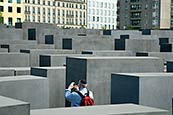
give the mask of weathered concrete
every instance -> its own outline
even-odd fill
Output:
[[[81,54],[90,54],[100,56],[134,56],[135,54],[133,52],[129,51],[122,51],[108,50],[85,50],[81,52],[83,53]]]
[[[71,115],[69,114],[76,115],[108,115],[167,115],[168,111],[160,109],[148,107],[139,105],[129,104],[121,104],[117,105],[106,105],[87,107],[69,108],[64,108],[52,109],[34,110],[31,111],[31,115],[55,115],[60,113],[64,115]]]
[[[34,75],[48,78],[49,82],[49,107],[52,108],[61,107],[65,107],[65,101],[64,94],[65,84],[66,78],[65,80],[66,72],[65,74],[66,70],[66,67],[32,67],[31,70],[31,75]]]
[[[21,101],[6,97],[0,96],[0,103],[1,101],[0,106],[0,115],[30,115],[30,107],[29,103]]]
[[[125,44],[125,49],[128,50],[135,52],[140,51],[155,52],[159,52],[160,51],[159,40],[157,39],[153,39],[149,38],[151,39],[126,39]]]
[[[143,105],[165,109],[170,111],[170,114],[168,115],[172,115],[172,105],[173,89],[172,91],[173,83],[172,85],[173,79],[173,73],[123,73],[117,74],[119,73],[113,73],[111,79],[111,99],[112,103],[116,104],[125,103],[135,103]]]
[[[0,77],[11,76],[25,75],[30,75],[30,67],[0,67]]]
[[[29,67],[30,63],[29,56],[27,54],[19,53],[0,53],[0,67]]]
[[[158,72],[162,72],[164,71],[164,67],[163,60],[159,58],[155,57],[67,57],[66,67],[66,86],[68,86],[72,80],[77,82],[80,79],[86,79],[88,83],[89,88],[93,91],[96,98],[95,99],[95,103],[98,104],[109,104],[110,102],[110,92],[111,72]],[[100,95],[104,95],[105,96],[100,96]]]
[[[51,49],[23,49],[19,52],[24,53],[25,53],[29,55],[30,57],[31,66],[39,66],[39,61],[40,63],[39,56],[42,54],[48,54],[46,53],[51,54],[72,54],[77,53],[73,50],[65,50]]]
[[[86,56],[90,57],[94,55],[77,54],[42,54],[44,55],[40,55],[40,67],[44,67],[57,66],[65,66],[66,64],[66,57],[69,56],[76,56],[74,57],[78,56],[76,57],[82,56],[80,57]]]
[[[31,76],[27,75],[29,76],[18,76],[4,77],[0,77],[0,95],[6,96],[12,98],[24,101],[29,102],[31,106],[31,109],[48,108],[49,106],[49,91],[48,80],[46,78]]]

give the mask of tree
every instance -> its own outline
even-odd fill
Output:
[[[4,23],[3,22],[3,19],[1,11],[0,13],[0,24]]]

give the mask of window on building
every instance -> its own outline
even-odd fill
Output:
[[[99,17],[97,17],[97,23],[99,21]]]
[[[0,12],[3,12],[4,11],[4,7],[2,6],[0,6]]]
[[[12,7],[10,5],[8,8],[8,12],[12,12]]]
[[[17,18],[17,22],[21,22],[21,18]]]
[[[38,0],[38,4],[40,4],[40,0]]]
[[[40,14],[40,8],[38,6],[38,14]]]
[[[35,22],[35,16],[32,17],[32,22]]]
[[[8,3],[12,3],[12,0],[8,0]]]
[[[50,15],[50,8],[48,8],[48,15]]]
[[[8,20],[8,25],[11,26],[12,26],[13,22],[12,17],[9,17]]]
[[[50,1],[48,1],[48,5],[50,6]]]
[[[38,16],[37,20],[38,18],[38,22],[40,22],[40,16]]]
[[[58,10],[58,16],[60,16],[60,10]]]
[[[46,23],[46,20],[44,15],[43,18],[43,23]]]
[[[0,0],[0,2],[3,2],[3,0]]]
[[[93,21],[95,21],[95,17],[93,15]]]
[[[48,17],[48,23],[50,23],[50,17]]]
[[[65,7],[65,3],[63,1],[62,6],[63,7]]]
[[[21,13],[21,8],[19,7],[17,7],[17,13]]]
[[[45,8],[43,8],[43,15],[45,15]]]
[[[35,14],[35,7],[33,7],[32,12],[33,10],[33,14]]]
[[[4,23],[4,17],[0,17],[2,18],[0,19],[2,24]]]
[[[30,3],[30,0],[28,0],[28,3]]]
[[[60,7],[60,2],[58,2],[58,7]]]
[[[21,0],[17,0],[17,3],[20,4],[21,2]]]
[[[43,0],[43,5],[45,5],[45,0]]]

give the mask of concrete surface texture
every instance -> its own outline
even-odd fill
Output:
[[[49,92],[48,79],[42,77],[38,77],[27,75],[29,76],[20,76],[2,77],[0,79],[0,95],[6,96],[12,98],[19,100],[25,101],[30,103],[30,105],[31,109],[48,108],[49,106]]]
[[[62,67],[58,66],[60,67],[32,67],[31,70],[31,75],[39,76],[48,78],[49,82],[49,106],[50,108],[61,107],[65,107],[65,103],[64,92],[66,79],[65,75],[66,77],[66,67]]]
[[[30,57],[30,62],[31,62],[30,66],[37,66],[38,67],[40,62],[39,57],[41,54],[47,54],[45,53],[54,54],[68,54],[66,53],[71,54],[69,53],[73,54],[77,52],[73,50],[68,50],[54,49],[21,49],[20,53],[21,51],[21,53],[25,53],[29,55]]]
[[[167,113],[168,111],[162,109],[158,109],[144,106],[132,104],[121,104],[117,105],[105,105],[97,106],[87,107],[69,108],[64,108],[52,109],[34,110],[31,111],[31,115],[55,115],[61,113],[59,114],[68,115],[70,114],[75,115],[107,115],[167,115]]]
[[[110,104],[110,90],[111,76],[111,72],[131,72],[129,73],[138,72],[163,72],[164,68],[163,63],[163,59],[162,59],[155,57],[67,57],[66,74],[66,86],[68,86],[72,80],[77,82],[80,79],[86,79],[88,83],[89,88],[94,91],[95,99],[95,103],[96,105],[105,104]]]
[[[0,67],[29,67],[30,66],[30,62],[29,57],[27,54],[17,53],[0,53]]]
[[[111,85],[111,99],[112,103],[116,104],[125,103],[134,103],[142,105],[164,109],[169,110],[169,115],[172,115],[172,105],[173,89],[172,91],[173,83],[172,85],[173,79],[173,73],[123,73],[117,74],[119,73],[114,73],[112,74]]]
[[[98,56],[135,56],[135,54],[133,52],[129,51],[122,51],[108,50],[84,50],[83,49],[82,54],[90,54]]]
[[[0,106],[0,115],[30,115],[30,104],[26,102],[21,101],[6,97],[2,96],[0,96],[0,103],[1,101]]]

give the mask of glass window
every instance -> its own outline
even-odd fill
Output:
[[[0,6],[0,12],[3,12],[4,11],[4,7],[2,6]]]
[[[20,4],[21,2],[21,0],[17,0],[17,3]]]
[[[12,3],[12,0],[8,0],[8,3]]]
[[[0,0],[0,2],[3,2],[3,0]]]
[[[9,16],[8,21],[8,25],[11,26],[12,26],[13,21],[11,16],[10,18]]]
[[[17,7],[17,13],[21,13],[21,8],[19,7]]]
[[[8,8],[8,12],[12,12],[12,7],[9,6]]]

